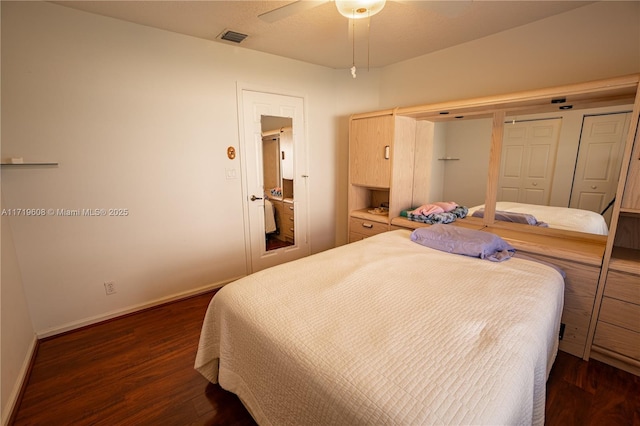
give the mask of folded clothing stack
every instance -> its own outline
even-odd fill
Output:
[[[468,212],[468,207],[461,206],[454,202],[435,202],[433,203],[426,204],[412,210],[403,211],[400,215],[406,217],[410,220],[430,224],[442,223],[444,224],[453,222],[458,218],[465,218]]]
[[[281,197],[282,195],[282,189],[279,187],[277,187],[270,190],[271,195],[274,196]]]

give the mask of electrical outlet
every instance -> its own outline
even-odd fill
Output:
[[[109,282],[104,282],[105,291],[106,295],[111,295],[116,293],[115,282],[111,281],[107,281]]]

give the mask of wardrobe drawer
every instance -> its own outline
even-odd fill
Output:
[[[605,296],[630,302],[635,304],[640,305],[640,276],[614,271],[609,271],[607,276],[606,285],[604,293]]]
[[[280,233],[285,239],[287,241],[293,242],[294,238],[294,217],[285,213],[283,216],[282,225],[281,223]],[[285,207],[286,210],[286,204]]]
[[[293,217],[294,215],[294,206],[292,203],[284,202],[283,205],[283,213],[285,216],[289,216]]]
[[[388,225],[384,223],[375,222],[358,218],[350,217],[350,232],[353,233],[361,234],[365,236],[372,236],[384,232],[388,231]]]
[[[561,268],[566,273],[563,311],[561,320],[565,327],[563,338],[560,342],[560,350],[582,358],[585,352],[586,344],[600,271],[598,268],[588,265],[533,253],[525,252],[529,256],[551,263]]]
[[[593,343],[596,346],[627,356],[636,360],[640,360],[640,333],[639,333],[601,321],[599,321],[597,327]]]
[[[607,297],[604,297],[602,302],[601,309],[598,320],[621,327],[640,333],[640,305],[635,304]]]

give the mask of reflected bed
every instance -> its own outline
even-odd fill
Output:
[[[557,352],[559,324],[562,311],[564,286],[562,276],[550,266],[515,257],[501,263],[442,252],[412,242],[408,229],[388,232],[253,274],[221,288],[213,298],[206,313],[194,367],[209,380],[238,395],[259,424],[544,424],[545,383]]]
[[[602,215],[595,212],[572,208],[538,205],[501,201],[496,202],[496,211],[530,215],[534,216],[538,221],[546,223],[549,228],[559,229],[601,235],[608,235],[608,227]],[[468,216],[472,216],[477,211],[484,208],[484,204],[469,208]]]

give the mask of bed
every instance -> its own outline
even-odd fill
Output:
[[[602,215],[591,211],[572,208],[538,205],[520,203],[503,201],[496,202],[496,211],[533,215],[539,221],[547,224],[549,228],[560,229],[602,235],[608,235],[608,227]],[[473,216],[476,211],[484,208],[484,205],[479,205],[469,209],[468,216]]]
[[[194,367],[210,381],[238,395],[259,425],[312,424],[404,424],[544,424],[545,384],[556,354],[564,288],[562,274],[546,265],[516,257],[500,262],[448,253],[411,242],[409,231],[398,229],[249,275],[220,289],[208,305]]]

